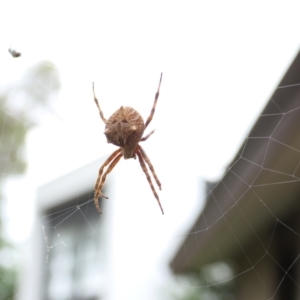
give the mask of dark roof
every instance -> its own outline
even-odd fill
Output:
[[[246,254],[241,249],[245,249],[259,238],[260,240],[274,224],[274,220],[283,220],[294,211],[299,211],[300,203],[300,102],[300,52],[299,52],[250,132],[237,154],[222,178],[213,188],[207,188],[206,205],[171,263],[171,267],[175,273],[179,273],[194,269],[198,269],[201,265],[222,259],[229,259]]]

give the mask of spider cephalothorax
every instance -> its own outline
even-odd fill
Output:
[[[147,135],[143,137],[144,132],[151,121],[154,114],[157,101],[159,96],[159,93],[162,77],[161,73],[158,89],[155,95],[155,98],[151,113],[145,124],[143,118],[134,108],[121,106],[108,120],[105,119],[95,94],[94,85],[93,86],[94,99],[99,111],[101,118],[106,125],[104,133],[106,136],[108,142],[120,147],[120,148],[113,152],[103,164],[100,169],[98,177],[95,186],[95,192],[94,199],[97,210],[102,214],[98,201],[99,196],[106,198],[101,191],[107,175],[115,166],[121,158],[122,156],[126,159],[138,157],[141,166],[146,176],[154,195],[157,200],[163,214],[164,214],[160,201],[152,182],[147,166],[147,164],[160,190],[161,188],[161,184],[157,177],[152,164],[150,160],[143,149],[138,143],[147,140],[150,135],[154,133],[154,130]],[[106,171],[104,173],[104,167],[107,167]]]

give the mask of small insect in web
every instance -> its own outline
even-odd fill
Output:
[[[8,51],[14,58],[17,58],[21,56],[21,53],[15,50],[16,49],[9,48]]]
[[[99,204],[98,198],[101,197],[108,199],[108,197],[104,196],[101,191],[106,179],[106,177],[118,163],[122,156],[126,159],[135,158],[137,156],[142,169],[145,174],[149,184],[163,214],[164,212],[157,193],[153,185],[148,169],[149,168],[160,190],[161,190],[161,184],[154,170],[152,163],[139,143],[147,140],[154,132],[154,130],[143,137],[144,131],[150,123],[155,112],[156,105],[159,95],[160,87],[162,79],[162,72],[161,74],[158,87],[151,112],[145,124],[140,114],[134,109],[130,107],[121,106],[108,120],[105,118],[95,94],[94,83],[93,84],[93,88],[94,100],[97,106],[101,118],[106,125],[104,133],[106,136],[108,142],[120,147],[110,155],[100,168],[97,180],[95,186],[94,200],[96,208],[99,213],[102,213]],[[106,171],[104,173],[104,167],[107,167]]]

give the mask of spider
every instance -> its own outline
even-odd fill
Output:
[[[150,123],[155,112],[155,109],[158,98],[163,74],[161,73],[158,87],[151,112],[145,124],[143,119],[139,113],[134,109],[130,107],[122,106],[114,113],[111,116],[108,120],[105,118],[95,94],[94,83],[93,84],[93,90],[94,100],[97,106],[101,118],[106,125],[104,133],[106,136],[108,142],[120,147],[110,155],[100,168],[97,180],[96,179],[94,200],[97,211],[102,214],[98,201],[99,196],[108,199],[101,191],[106,179],[106,177],[118,163],[122,156],[126,159],[135,158],[137,156],[142,169],[145,174],[154,195],[160,207],[162,214],[164,214],[164,212],[148,171],[147,165],[151,172],[160,190],[161,190],[161,184],[154,170],[152,163],[139,143],[147,140],[154,132],[154,129],[148,134],[143,137],[144,131]],[[104,173],[104,167],[107,167],[106,171]]]

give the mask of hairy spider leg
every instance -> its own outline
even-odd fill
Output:
[[[102,212],[99,206],[98,199],[99,195],[102,195],[101,190],[105,182],[106,177],[116,165],[119,161],[123,155],[121,153],[116,156],[108,167],[104,174],[103,175],[100,183],[98,188],[97,189],[95,193],[94,199],[96,208],[99,213],[103,213]],[[107,196],[106,198],[108,199]]]
[[[104,174],[103,175],[101,181],[97,190],[101,192],[101,190],[105,182],[106,178],[107,175],[109,174],[119,161],[123,155],[122,153],[121,153],[116,156],[108,167]]]
[[[160,87],[162,79],[162,77],[163,73],[161,73],[160,79],[157,92],[156,91],[154,103],[149,117],[148,118],[145,124],[145,128],[144,128],[145,130],[151,121],[155,112],[155,109],[156,105],[159,95]]]
[[[145,163],[144,160],[142,153],[141,154],[139,147],[136,152],[137,155],[141,166],[143,171],[145,174],[149,184],[155,197],[156,198],[162,212],[163,215],[164,213],[164,212],[162,207],[158,196],[154,187],[152,183],[151,178],[148,171]]]
[[[104,197],[102,198],[108,199],[108,197],[107,197],[101,193],[101,189],[98,189],[99,183],[102,176],[103,171],[106,166],[121,152],[121,148],[119,148],[110,155],[103,164],[99,170],[99,172],[96,183],[95,184],[95,192],[94,199],[97,210],[101,213],[102,213],[100,209],[98,204],[98,200],[99,196]]]
[[[149,134],[144,137],[141,138],[140,143],[142,141],[146,141],[154,132],[156,130],[152,130]]]
[[[96,181],[94,189],[97,190],[98,188],[99,183],[104,169],[113,159],[118,154],[121,152],[121,148],[119,148],[110,155],[103,164],[99,170],[97,181]],[[106,198],[108,199],[107,196]]]
[[[105,118],[103,113],[101,109],[98,101],[95,94],[94,85],[94,81],[93,83],[93,90],[94,100],[98,108],[99,112],[101,118],[106,125],[107,121]]]
[[[139,145],[138,144],[138,149],[139,149],[142,155],[144,160],[145,160],[148,165],[150,170],[151,170],[153,176],[160,190],[161,190],[161,184],[156,174],[153,166],[151,162],[144,149]]]

